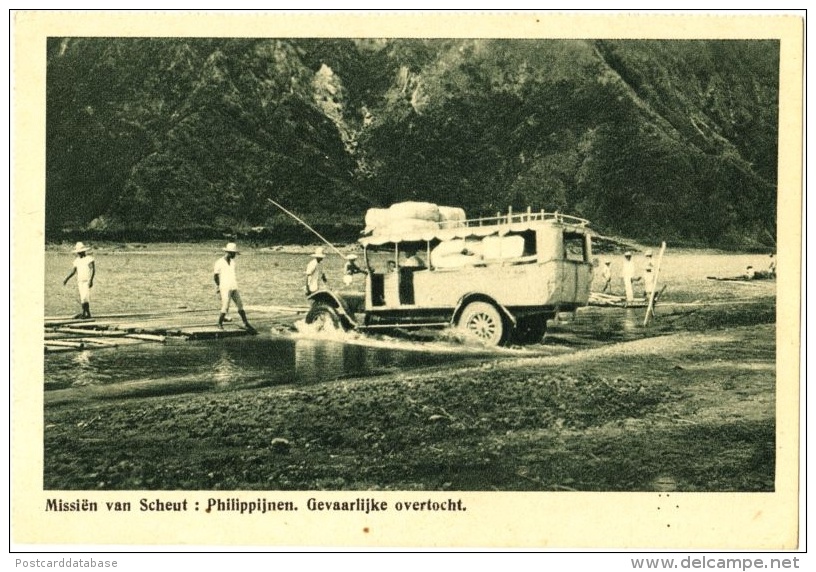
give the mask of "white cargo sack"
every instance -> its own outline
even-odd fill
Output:
[[[390,218],[390,214],[389,209],[377,208],[371,208],[367,210],[365,217],[365,223],[366,227],[364,233],[370,233],[377,229],[388,225]]]
[[[449,241],[445,241],[436,246],[431,252],[431,263],[434,268],[455,268],[464,266],[477,264],[482,262],[481,253],[482,246],[480,241],[467,241],[463,239],[454,239]]]
[[[366,212],[365,221],[366,227],[363,233],[382,235],[431,231],[441,228],[457,228],[464,227],[466,218],[464,209],[456,207],[439,206],[433,203],[409,201],[392,204],[388,209],[378,208],[371,208]]]
[[[440,222],[440,228],[459,228],[465,226],[466,215],[464,209],[457,207],[439,206]]]
[[[416,219],[430,221],[437,223],[440,221],[440,216],[439,207],[433,203],[406,201],[408,202],[395,203],[388,209],[391,222],[407,219]]]
[[[482,243],[483,249],[483,256],[485,260],[500,259],[518,258],[523,256],[524,248],[524,240],[522,236],[489,236],[484,238]]]
[[[438,230],[439,226],[437,222],[419,219],[404,219],[400,220],[392,221],[386,226],[377,228],[374,234],[384,235],[388,234],[405,235]]]

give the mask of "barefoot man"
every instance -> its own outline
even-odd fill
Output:
[[[214,265],[214,281],[221,298],[221,307],[218,322],[218,327],[223,329],[223,322],[229,307],[230,301],[234,301],[246,330],[251,334],[256,334],[257,332],[249,323],[244,309],[238,287],[236,273],[236,257],[239,253],[236,243],[228,243],[224,249],[225,255],[217,260]]]
[[[95,274],[95,262],[92,256],[88,254],[89,248],[81,242],[77,242],[73,251],[76,256],[73,262],[73,268],[63,281],[63,285],[66,285],[70,278],[76,275],[82,312],[76,315],[75,318],[90,319],[91,315],[89,307],[90,290],[93,286],[93,281]]]

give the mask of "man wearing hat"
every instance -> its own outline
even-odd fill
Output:
[[[609,290],[611,290],[611,261],[606,260],[604,264],[602,271],[602,276],[604,283],[601,293],[605,293]]]
[[[75,318],[90,319],[91,315],[89,307],[90,290],[93,286],[93,281],[95,274],[95,263],[93,257],[88,254],[89,248],[81,242],[77,242],[73,251],[76,256],[73,262],[73,268],[63,281],[63,285],[66,285],[69,279],[76,274],[82,312],[76,315]]]
[[[354,254],[350,254],[346,256],[346,261],[344,267],[344,272],[343,281],[346,286],[352,285],[353,279],[353,275],[362,273],[364,275],[366,271],[357,266],[356,262],[357,256]]]
[[[234,301],[239,314],[244,324],[246,330],[251,334],[256,334],[257,332],[249,323],[244,309],[238,287],[236,273],[236,257],[239,253],[236,243],[228,243],[224,249],[225,255],[217,260],[214,265],[214,281],[221,298],[221,307],[218,322],[218,327],[223,329],[223,323],[230,304],[230,300]]]
[[[644,269],[643,281],[644,283],[644,297],[648,300],[651,295],[654,291],[655,286],[654,275],[654,267],[652,259],[653,254],[651,250],[647,250],[645,253],[646,261]]]
[[[306,280],[305,292],[307,297],[320,290],[327,281],[322,265],[322,261],[325,257],[324,252],[322,247],[318,247],[312,255],[305,272]]]
[[[628,251],[624,253],[625,260],[623,264],[622,275],[627,303],[633,302],[634,298],[633,287],[632,283],[635,275],[634,263],[632,259],[632,253]]]

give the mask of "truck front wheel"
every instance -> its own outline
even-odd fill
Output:
[[[323,302],[315,302],[306,315],[305,320],[306,324],[312,325],[315,331],[322,331],[343,330],[342,323],[339,314],[335,308]]]

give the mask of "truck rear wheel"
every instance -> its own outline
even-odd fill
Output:
[[[315,331],[321,331],[344,330],[339,314],[335,308],[323,302],[315,302],[305,317],[306,324],[312,325]]]
[[[464,309],[457,323],[458,328],[470,335],[474,336],[487,345],[497,346],[503,344],[506,340],[508,330],[500,313],[493,305],[485,302],[471,302]]]
[[[520,319],[514,332],[513,337],[516,342],[520,344],[533,344],[541,342],[547,330],[547,321],[545,317],[538,316]]]

